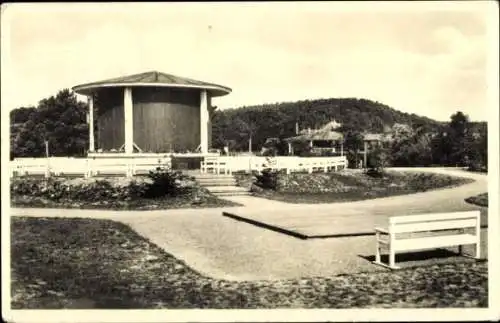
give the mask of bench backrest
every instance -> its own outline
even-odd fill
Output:
[[[473,227],[478,228],[480,225],[480,211],[468,211],[464,212],[440,213],[402,216],[389,217],[389,232],[399,233],[418,232],[440,230],[460,229]]]

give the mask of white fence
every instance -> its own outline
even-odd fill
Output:
[[[172,167],[171,158],[166,156],[139,156],[135,157],[129,156],[123,156],[101,158],[83,158],[61,157],[39,158],[19,158],[10,162],[10,176],[36,175],[49,176],[83,176],[87,177],[121,175],[129,176],[145,174],[159,166]],[[305,171],[311,173],[317,171],[327,172],[347,167],[347,161],[345,156],[339,157],[288,157],[282,156],[278,157],[246,156],[206,156],[200,166],[202,172],[207,173],[228,174],[238,171],[261,171],[267,168],[284,170],[288,173]]]
[[[61,157],[51,157],[47,158],[19,158],[10,162],[10,176],[37,175],[42,175],[47,177],[52,175],[57,176],[82,176],[89,177],[94,176],[117,175],[122,175],[131,176],[146,173],[159,166],[171,166],[171,159],[167,157],[154,157],[122,158],[118,157],[112,158],[83,158]]]
[[[288,174],[292,172],[300,172],[305,171],[311,173],[315,171],[327,172],[333,170],[335,171],[340,169],[347,168],[347,160],[345,156],[327,157],[305,157],[285,156],[273,157],[249,156],[221,156],[217,157],[206,157],[200,166],[203,173],[222,173],[229,174],[238,171],[261,171],[268,168],[279,170],[285,170]]]

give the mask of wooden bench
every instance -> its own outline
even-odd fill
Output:
[[[389,224],[387,229],[379,227],[375,228],[376,240],[376,255],[374,263],[386,267],[393,269],[398,269],[399,267],[395,265],[395,254],[402,252],[458,246],[460,255],[471,257],[462,253],[462,246],[470,244],[475,245],[475,253],[473,258],[480,259],[480,211],[468,211],[462,212],[397,216],[389,218]],[[387,247],[389,258],[388,264],[381,263],[381,246]]]
[[[216,174],[219,174],[223,172],[225,174],[231,174],[231,169],[229,163],[229,158],[219,157],[205,157],[200,166],[201,173],[209,173],[211,169],[211,171]]]

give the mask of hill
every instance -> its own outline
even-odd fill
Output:
[[[213,147],[221,147],[228,141],[232,142],[235,150],[248,150],[248,137],[252,134],[253,149],[258,150],[268,138],[285,138],[295,135],[296,122],[301,129],[309,128],[314,129],[322,126],[331,120],[335,120],[343,125],[340,131],[356,130],[362,132],[382,132],[386,127],[391,127],[396,123],[408,124],[415,128],[423,127],[426,131],[436,131],[443,123],[426,117],[402,112],[381,103],[365,99],[349,98],[332,98],[328,99],[308,100],[293,102],[288,102],[250,106],[246,106],[236,109],[230,109],[216,112],[213,121]]]
[[[333,120],[343,124],[340,129],[345,135],[344,149],[349,160],[353,159],[356,166],[357,151],[361,148],[359,132],[380,132],[386,129],[407,129],[402,132],[398,130],[397,140],[389,148],[390,163],[401,166],[437,164],[444,165],[461,165],[471,160],[478,165],[487,165],[487,128],[485,122],[470,122],[462,112],[458,112],[451,116],[450,122],[440,122],[421,116],[401,112],[381,103],[365,99],[347,98],[332,98],[250,106],[220,111],[216,111],[213,118],[212,144],[213,148],[221,148],[228,143],[231,151],[247,151],[250,136],[252,136],[252,150],[259,151],[268,138],[283,138],[295,136],[297,123],[301,129],[310,128],[318,128]],[[75,94],[68,89],[64,89],[55,95],[40,101],[37,107],[26,107],[13,110],[10,114],[10,128],[11,158],[20,157],[45,157],[45,142],[47,142],[50,156],[85,156],[88,145],[88,126],[86,122],[87,104],[77,101]],[[406,124],[411,127],[393,127],[394,124]]]

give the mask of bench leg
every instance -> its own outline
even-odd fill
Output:
[[[376,249],[375,262],[377,263],[381,263],[380,245],[379,240],[380,235],[378,231],[376,234]]]
[[[396,268],[395,263],[395,253],[390,246],[389,251],[389,267],[392,268]]]
[[[459,255],[463,255],[463,246],[461,245],[458,246],[458,251]]]
[[[476,244],[475,253],[475,257],[476,259],[480,259],[481,257],[481,245],[479,241]]]

